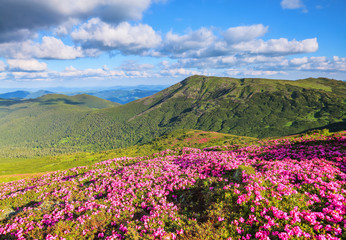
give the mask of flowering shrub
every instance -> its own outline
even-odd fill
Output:
[[[8,183],[0,185],[0,239],[196,239],[346,239],[346,158],[345,154],[346,140],[344,133],[332,136],[315,135],[289,139],[267,141],[263,146],[252,146],[226,151],[209,148],[205,150],[187,149],[178,154],[172,151],[161,152],[151,159],[147,157],[112,159],[89,166],[54,172],[37,178]]]

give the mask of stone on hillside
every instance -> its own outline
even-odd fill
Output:
[[[10,217],[15,214],[16,214],[16,211],[9,207],[5,207],[1,209],[0,210],[0,221],[2,221],[9,218]]]

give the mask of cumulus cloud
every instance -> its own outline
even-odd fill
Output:
[[[60,25],[56,27],[53,31],[54,34],[60,36],[68,35],[71,31],[73,28],[75,26],[80,23],[80,20],[76,18],[69,18],[69,19]]]
[[[8,31],[2,32],[0,26],[0,44],[6,42],[15,42],[20,41],[24,39],[28,39],[33,38],[36,36],[36,33],[27,29],[21,29],[14,31]]]
[[[334,56],[333,58],[333,62],[334,68],[335,70],[340,71],[346,72],[346,57],[341,58],[337,56]]]
[[[328,72],[328,73],[332,72],[337,73],[346,72],[346,58],[342,58],[335,56],[331,59],[324,56],[320,57],[305,57],[289,59],[284,58],[280,60],[276,61],[267,62],[257,65],[257,69],[266,70],[273,70],[280,71],[278,70],[287,71],[295,71],[318,72]]]
[[[302,53],[307,53],[314,52],[318,50],[318,45],[317,38],[307,39],[300,41],[295,40],[290,41],[284,37],[279,39],[272,39],[265,41],[261,39],[257,39],[252,41],[239,43],[232,46],[235,50],[243,52],[247,52],[253,54],[259,54],[280,55],[286,55]]]
[[[10,71],[17,72],[38,72],[47,70],[47,64],[43,62],[40,62],[35,59],[8,59],[7,61],[9,68]]]
[[[158,2],[160,1],[144,0],[47,0],[43,1],[39,0],[2,0],[0,3],[0,37],[0,41],[5,42],[23,39],[34,32],[39,29],[47,29],[53,26],[58,26],[71,19],[76,19],[85,20],[96,16],[106,22],[113,23],[118,23],[129,20],[137,20],[141,18],[144,11],[154,2]]]
[[[188,51],[194,51],[209,47],[211,45],[215,42],[216,38],[211,30],[206,28],[202,28],[195,31],[191,31],[186,34],[182,35],[175,34],[171,31],[166,34],[163,47],[161,51],[170,55],[175,55],[179,54],[188,55]]]
[[[335,56],[334,55],[333,59],[329,59],[325,57],[312,57],[304,59],[299,65],[295,66],[298,70],[311,71],[321,71],[332,72],[330,71],[337,72],[346,72],[346,58],[342,58]]]
[[[294,65],[299,65],[304,64],[308,62],[308,58],[306,57],[302,57],[304,58],[294,58],[290,60],[290,63]]]
[[[32,52],[32,55],[38,57],[36,58],[57,59],[72,59],[79,58],[84,56],[82,49],[80,47],[68,46],[64,44],[61,40],[53,37],[43,37],[42,39],[42,43],[40,44],[36,44],[32,46],[31,50],[27,50],[28,53]]]
[[[296,9],[303,8],[305,7],[302,1],[300,0],[282,0],[281,3],[281,7],[284,9]]]
[[[74,59],[94,54],[91,50],[87,52],[82,50],[81,47],[68,46],[64,44],[61,40],[53,37],[44,36],[41,43],[37,43],[30,40],[17,43],[4,43],[0,44],[0,55],[9,58],[23,58],[21,59],[30,58],[53,59]]]
[[[160,73],[161,76],[169,76],[173,77],[182,76],[199,75],[209,75],[205,72],[203,72],[189,69],[179,68],[172,68],[174,69],[169,69],[161,70]]]
[[[244,26],[240,26],[227,29],[223,34],[225,40],[230,43],[244,42],[252,40],[256,38],[261,37],[268,31],[268,26],[266,26],[266,27],[261,24],[256,24],[258,25]]]
[[[178,60],[175,64],[170,65],[166,65],[166,69],[171,67],[178,68],[185,68],[208,69],[221,69],[238,67],[239,68],[250,66],[257,65],[269,64],[274,63],[276,67],[278,62],[283,62],[285,58],[281,56],[274,57],[270,56],[259,55],[255,56],[249,55],[251,56],[243,55],[236,55],[234,56],[228,56],[224,57],[222,56],[205,58],[201,59],[182,59]]]
[[[140,77],[141,78],[154,77],[158,77],[158,74],[156,74],[152,72],[144,70],[141,71],[137,70],[123,71],[125,70],[111,70],[107,68],[101,68],[91,69],[93,68],[79,70],[71,66],[66,68],[65,69],[65,70],[59,73],[55,73],[55,77],[60,77],[74,79],[81,79],[79,78],[88,79],[103,80],[107,79],[126,78]]]
[[[57,74],[62,77],[79,77],[96,78],[100,78],[114,76],[123,76],[126,74],[122,71],[111,71],[107,69],[102,68],[92,69],[92,68],[80,70],[73,67],[74,66],[70,66],[66,68],[65,69],[65,70]]]
[[[52,79],[50,79],[49,74],[48,72],[25,72],[20,71],[16,72],[12,72],[7,75],[12,79],[13,78],[17,80],[26,81],[52,81]]]
[[[314,52],[318,50],[318,45],[317,38],[305,39],[300,41],[293,39],[292,41],[285,38],[265,40],[259,38],[263,36],[268,31],[268,27],[261,24],[256,25],[242,26],[230,28],[223,32],[221,32],[221,36],[215,35],[211,29],[204,28],[181,35],[175,34],[171,32],[167,33],[160,48],[154,50],[154,56],[167,56],[173,58],[208,58],[221,56],[229,59],[229,57],[237,55],[245,55],[249,54],[256,55],[264,55],[281,56],[293,54]]]
[[[226,71],[226,74],[230,76],[240,76],[238,75],[247,76],[261,76],[265,75],[267,76],[281,74],[286,74],[286,72],[282,71],[271,71],[269,70],[265,71],[261,70],[245,69],[230,69]]]
[[[126,22],[123,22],[115,26],[106,23],[97,18],[93,18],[83,25],[78,29],[71,33],[71,37],[76,41],[80,42],[84,48],[96,48],[106,50],[117,50],[125,54],[139,54],[146,50],[158,46],[161,42],[161,37],[148,25],[144,24],[140,24],[133,26]]]

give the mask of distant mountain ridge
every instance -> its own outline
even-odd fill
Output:
[[[45,90],[31,91],[27,91],[21,90],[8,92],[0,94],[0,99],[30,99],[37,98],[43,96],[47,94],[62,94],[70,96],[85,94],[95,96],[107,100],[118,103],[123,104],[145,97],[152,95],[158,92],[164,88],[164,86],[156,85],[150,85],[146,86],[138,85],[140,86],[129,87],[123,86],[125,87],[119,87],[113,88],[106,90],[95,90],[73,91],[68,91],[68,89],[65,89],[65,92],[61,92],[57,91],[56,92]]]
[[[345,130],[346,96],[346,82],[322,78],[313,78],[294,81],[247,78],[243,79],[201,76],[192,76],[153,95],[122,105],[114,106],[107,101],[96,107],[101,99],[86,95],[84,100],[80,99],[74,104],[76,100],[64,95],[53,98],[54,95],[47,95],[49,106],[44,97],[36,99],[23,101],[13,100],[0,100],[0,151],[9,152],[11,147],[24,147],[35,153],[50,151],[68,152],[73,151],[96,151],[129,146],[148,142],[157,137],[179,129],[196,129],[259,138],[294,134],[316,128],[336,128],[332,130]]]
[[[122,89],[110,90],[106,90],[91,92],[84,92],[82,93],[94,96],[114,102],[122,104],[125,104],[139,99],[145,97],[150,96],[156,93],[161,90],[143,90],[135,88],[136,89]],[[75,94],[74,92],[73,95]]]
[[[45,90],[40,90],[35,92],[23,91],[17,91],[0,94],[0,98],[5,99],[28,99],[40,97],[47,94],[52,94],[53,92]]]

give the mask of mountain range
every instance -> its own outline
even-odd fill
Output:
[[[0,98],[5,99],[28,99],[40,97],[44,95],[50,94],[54,93],[53,92],[45,90],[41,90],[33,92],[28,91],[24,91],[20,90],[19,91],[9,92],[0,94]]]
[[[5,99],[18,99],[20,100],[37,98],[49,94],[62,94],[70,96],[85,94],[94,96],[114,102],[125,104],[132,101],[155,94],[166,87],[161,85],[149,85],[147,86],[140,85],[136,86],[121,86],[115,87],[108,89],[97,88],[93,90],[89,89],[57,88],[53,88],[50,90],[19,90],[0,93],[0,98]]]
[[[323,78],[310,78],[296,81],[261,79],[243,79],[201,76],[192,76],[172,86],[152,95],[121,105],[89,95],[83,95],[71,96],[52,94],[33,99],[20,100],[16,99],[0,99],[0,156],[22,156],[52,154],[79,151],[96,151],[119,148],[148,142],[157,137],[179,129],[197,129],[259,138],[281,136],[303,132],[310,129],[325,128],[332,130],[345,130],[345,100],[346,82]]]

